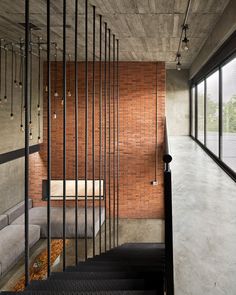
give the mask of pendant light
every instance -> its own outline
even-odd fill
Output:
[[[189,49],[189,39],[187,37],[187,31],[189,28],[188,24],[186,24],[183,26],[184,38],[182,41],[182,47],[184,51],[188,51]]]
[[[24,95],[23,80],[24,70],[23,63],[24,65],[24,60],[23,43],[22,45],[23,40],[21,38],[20,40],[20,59],[19,76],[19,86],[21,93],[21,104],[20,109],[21,107],[20,114],[20,121],[21,119],[20,126],[20,132],[24,132],[23,118],[24,108]]]
[[[177,53],[177,60],[176,69],[179,71],[181,71],[181,67],[182,65],[180,61],[181,57],[181,54],[179,53]]]
[[[33,87],[32,83],[33,67],[33,54],[32,50],[33,52],[32,39],[32,34],[30,30],[30,112],[29,129],[30,132],[29,137],[31,141],[33,138],[33,134],[32,130],[33,132],[32,121],[32,97],[33,91],[32,87]]]
[[[14,68],[15,72],[14,85],[15,88],[18,88],[17,73],[17,65],[18,67],[17,58],[17,54],[18,53],[14,52],[14,64],[15,70]]]

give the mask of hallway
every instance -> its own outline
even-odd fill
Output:
[[[201,294],[216,295],[224,294],[231,295],[235,295],[236,285],[235,277],[236,269],[235,247],[236,239],[236,202],[235,183],[190,137],[172,137],[170,146],[173,159],[171,164],[173,185],[173,221],[174,243],[175,283],[175,295],[197,295]]]

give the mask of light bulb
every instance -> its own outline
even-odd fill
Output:
[[[19,88],[22,88],[23,87],[22,82],[19,82]]]
[[[58,97],[59,95],[57,91],[55,91],[54,96],[54,97]]]
[[[64,100],[62,98],[61,103],[62,107],[64,104]]]
[[[42,142],[41,141],[41,137],[39,135],[38,137],[38,143]]]
[[[181,64],[178,60],[178,63],[176,65],[176,69],[179,71],[181,71]]]
[[[57,116],[56,112],[54,112],[53,117],[55,120],[57,117]]]
[[[72,91],[68,90],[67,94],[70,98],[72,96],[71,92]]]
[[[24,132],[24,128],[22,124],[20,126],[20,131],[23,132]]]
[[[40,105],[38,105],[37,108],[38,111],[40,111]]]
[[[189,49],[189,40],[186,36],[182,41],[182,46],[183,50],[188,51]]]
[[[46,94],[48,91],[48,86],[46,84],[45,89]]]
[[[4,99],[5,104],[7,101],[7,96],[5,94]]]
[[[29,126],[31,129],[32,125],[32,121],[29,122]]]
[[[14,118],[14,116],[12,112],[10,115],[10,120],[13,120]]]
[[[34,139],[33,138],[32,132],[30,132],[30,140]]]
[[[14,80],[14,84],[15,88],[18,88],[18,85],[17,80]]]

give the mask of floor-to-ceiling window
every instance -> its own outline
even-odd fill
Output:
[[[191,92],[191,115],[192,113],[191,118],[191,135],[195,137],[195,110],[196,112],[195,107],[195,87],[196,86],[192,87]]]
[[[217,65],[214,70],[207,74],[197,82],[196,80],[191,88],[191,136],[201,143],[211,155],[235,179],[236,167],[236,56],[227,60]]]
[[[236,171],[236,57],[222,67],[222,100],[223,116],[222,120],[223,124],[222,151],[222,159],[232,170]]]
[[[218,156],[219,154],[219,72],[217,69],[217,71],[210,75],[206,80],[206,145],[208,149]]]
[[[202,143],[204,143],[204,100],[205,88],[204,81],[203,81],[197,85],[197,124],[198,128],[197,133],[197,139]]]

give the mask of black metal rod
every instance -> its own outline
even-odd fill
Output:
[[[93,65],[92,82],[93,86],[92,101],[92,180],[93,178],[92,192],[93,202],[92,200],[93,206],[93,239],[92,237],[93,243],[93,256],[95,256],[95,207],[95,73],[96,45],[96,8],[97,7],[93,6]]]
[[[105,36],[104,61],[104,186],[103,184],[104,192],[104,207],[105,213],[104,211],[105,216],[104,233],[104,249],[106,253],[107,247],[107,23],[105,23]]]
[[[99,252],[101,255],[102,249],[102,242],[101,229],[102,225],[101,220],[101,203],[102,193],[101,189],[102,167],[102,129],[103,125],[102,118],[103,113],[102,112],[102,104],[103,106],[102,97],[102,18],[101,14],[99,18],[100,22],[100,31],[99,60],[99,85],[100,83],[99,92]]]
[[[66,7],[66,0],[63,0],[63,97],[64,101],[63,108],[63,271],[65,270],[66,266],[66,104],[67,100],[66,93],[66,80],[67,76],[66,71]]]
[[[108,29],[108,113],[109,111],[108,118],[109,122],[108,131],[108,146],[109,150],[108,155],[108,180],[109,188],[108,186],[109,200],[108,198],[109,206],[108,204],[109,210],[109,249],[111,249],[111,31],[112,30]]]
[[[115,55],[116,54],[115,49],[116,45],[115,40],[115,36],[113,33],[113,84],[112,82],[113,86],[113,247],[115,247],[116,233],[116,188],[116,113],[115,90],[115,68],[116,64]]]
[[[48,87],[47,98],[47,121],[48,125],[47,134],[48,139],[47,144],[47,158],[48,162],[47,171],[47,189],[48,193],[47,204],[47,235],[48,233],[47,242],[47,253],[48,251],[47,260],[47,275],[50,276],[51,270],[51,46],[51,33],[50,29],[51,25],[51,16],[50,12],[51,6],[51,1],[47,1],[47,83]]]
[[[24,182],[25,188],[25,225],[25,286],[28,286],[30,281],[29,274],[29,206],[28,202],[29,198],[29,91],[28,87],[29,77],[29,38],[30,33],[29,18],[29,0],[25,0],[25,84],[24,82],[25,90],[25,178]]]
[[[219,154],[218,152],[219,159],[222,159],[222,147],[223,125],[223,102],[222,85],[222,67],[220,67],[219,70]]]
[[[12,53],[11,68],[11,112],[10,116],[12,120],[13,118],[13,114],[14,116],[13,112],[14,100],[14,53],[13,44],[11,48]]]
[[[8,66],[7,68],[8,53],[7,47],[5,45],[5,68],[4,70],[5,74],[4,72],[5,77],[4,86],[5,86],[4,101],[7,102],[7,72]]]
[[[88,253],[87,246],[87,211],[88,203],[88,186],[87,188],[88,180],[88,0],[85,0],[85,260],[87,260]]]
[[[117,247],[119,244],[119,40],[117,40],[117,69],[116,67],[117,73],[117,111],[117,214]]]
[[[74,65],[75,69],[75,264],[77,265],[79,261],[78,254],[78,0],[75,0],[75,49],[74,47],[75,55],[75,61]]]

